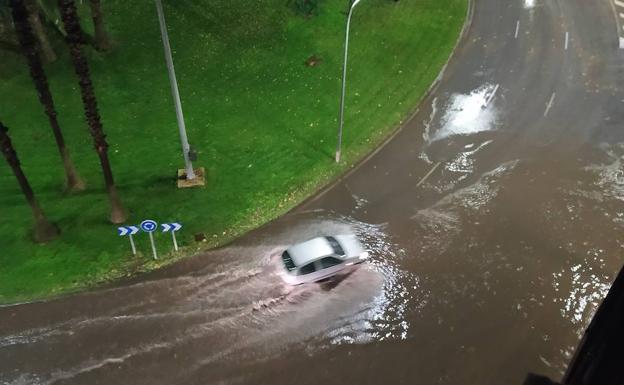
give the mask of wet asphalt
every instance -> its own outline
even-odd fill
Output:
[[[624,216],[624,114],[623,69],[624,51],[618,48],[618,7],[610,0],[476,0],[472,22],[437,87],[391,141],[338,183],[278,220],[252,232],[227,247],[189,259],[128,284],[47,302],[0,308],[0,384],[520,384],[529,371],[560,378],[588,322],[622,264]],[[371,262],[341,280],[292,288],[278,281],[279,252],[289,245],[318,235],[355,231],[371,253]]]

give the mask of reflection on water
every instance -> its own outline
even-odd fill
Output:
[[[598,175],[598,179],[597,183],[603,194],[620,201],[624,201],[624,166],[622,161],[624,160],[624,144],[616,144],[611,146],[606,144],[601,147],[607,156],[610,163],[606,164],[594,165],[587,167],[587,170],[596,172]]]
[[[523,0],[523,5],[525,9],[531,9],[535,7],[536,5],[536,0]]]
[[[593,272],[594,263],[589,258],[590,262],[586,261],[582,263],[571,266],[568,271],[564,271],[557,273],[553,273],[553,283],[555,290],[559,292],[561,287],[565,286],[567,290],[563,293],[562,301],[561,314],[565,319],[569,319],[582,326],[587,325],[598,305],[606,295],[610,287],[610,282],[608,278]]]
[[[463,150],[457,153],[454,158],[444,164],[445,173],[437,182],[433,188],[441,193],[449,191],[474,174],[478,153],[493,142],[493,140],[487,140],[475,147],[474,143],[471,143],[465,146]]]
[[[565,205],[566,222],[562,221],[555,217],[550,220],[562,223],[560,231],[568,233],[568,241],[562,246],[568,253],[579,256],[572,263],[553,274],[553,286],[560,295],[561,316],[580,326],[577,332],[580,336],[583,326],[587,325],[600,302],[607,294],[611,284],[611,272],[608,261],[613,257],[613,249],[622,249],[624,245],[618,236],[624,229],[624,209],[622,205],[624,198],[624,143],[604,144],[600,147],[604,159],[599,163],[584,167],[583,171],[587,176],[574,181],[572,186],[561,186],[559,192]],[[580,183],[585,179],[592,183]],[[573,237],[575,228],[578,235]]]
[[[479,151],[493,142],[493,140],[487,140],[475,148],[473,144],[469,144],[464,147],[464,151],[457,154],[454,159],[449,162],[445,164],[445,168],[449,171],[459,173],[466,175],[472,173],[474,170],[474,165],[476,160],[474,156]]]
[[[408,338],[410,330],[409,316],[413,317],[413,312],[425,305],[428,296],[421,292],[418,277],[414,274],[401,269],[399,262],[405,255],[405,251],[400,249],[391,242],[382,225],[374,225],[356,221],[349,218],[342,219],[351,222],[355,231],[371,254],[368,266],[383,275],[383,285],[378,295],[357,314],[350,319],[343,317],[343,323],[328,333],[327,338],[331,344],[358,343]],[[362,281],[362,285],[369,284]]]
[[[440,127],[433,135],[426,133],[431,140],[435,141],[455,135],[466,135],[484,131],[488,131],[495,128],[496,120],[498,114],[495,108],[494,98],[501,92],[498,85],[486,84],[474,90],[468,94],[452,94],[446,110],[439,123]]]

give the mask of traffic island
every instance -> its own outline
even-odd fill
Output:
[[[74,72],[66,54],[49,65],[48,78],[69,148],[75,158],[77,171],[90,184],[85,192],[68,195],[63,191],[64,181],[56,147],[23,57],[9,52],[0,59],[0,101],[3,123],[15,128],[13,138],[33,188],[51,221],[60,225],[62,232],[55,241],[40,245],[24,234],[32,227],[31,212],[7,167],[0,167],[0,304],[54,296],[163,266],[178,259],[222,244],[283,214],[346,171],[385,140],[418,105],[452,52],[465,20],[468,0],[424,1],[362,1],[354,15],[351,29],[341,162],[338,166],[333,160],[336,146],[346,18],[344,0],[324,0],[314,15],[306,18],[296,13],[281,0],[254,1],[196,0],[193,7],[164,6],[189,136],[210,170],[197,168],[197,180],[183,179],[184,171],[175,172],[181,163],[180,147],[168,76],[161,55],[163,49],[154,2],[111,0],[106,2],[107,26],[117,44],[110,53],[89,52],[91,74],[110,148],[109,155],[121,203],[128,211],[130,224],[146,219],[183,221],[186,231],[178,235],[179,252],[163,252],[172,249],[170,236],[154,234],[156,246],[163,251],[157,262],[150,257],[148,237],[137,238],[137,257],[106,217],[110,205],[103,192],[101,168],[92,147],[84,144],[88,138]],[[58,50],[67,50],[64,41],[58,40]],[[210,188],[184,188],[205,186],[210,171]]]

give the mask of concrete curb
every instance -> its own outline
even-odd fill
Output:
[[[309,203],[313,202],[323,196],[337,185],[350,176],[379,152],[401,132],[403,128],[409,124],[416,116],[419,112],[423,102],[429,99],[436,90],[443,78],[449,64],[455,57],[458,49],[465,40],[472,25],[475,7],[475,0],[468,0],[468,6],[466,15],[466,19],[455,45],[449,57],[436,78],[427,91],[418,102],[414,111],[386,137],[380,145],[374,149],[351,167],[348,171],[324,187],[319,191],[296,206],[287,213],[293,212]]]

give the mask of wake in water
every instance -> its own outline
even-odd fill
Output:
[[[294,287],[286,285],[277,274],[280,267],[279,253],[290,244],[324,234],[349,232],[353,224],[343,221],[312,219],[288,228],[283,234],[268,242],[232,247],[218,251],[217,264],[211,264],[210,256],[206,257],[206,265],[199,273],[149,282],[90,294],[92,302],[107,305],[93,308],[94,313],[76,317],[48,327],[23,330],[18,334],[0,335],[0,384],[40,383],[83,383],[96,374],[99,378],[124,378],[125,373],[142,373],[145,383],[162,382],[176,383],[204,372],[223,367],[245,355],[259,356],[279,351],[287,346],[340,329],[345,325],[366,321],[385,312],[387,278],[382,268],[384,257],[373,250],[374,262],[359,268],[351,274],[321,283]],[[373,239],[379,235],[367,230],[365,240],[373,246],[384,243]],[[49,356],[49,350],[74,353]],[[176,357],[169,361],[161,357]]]

